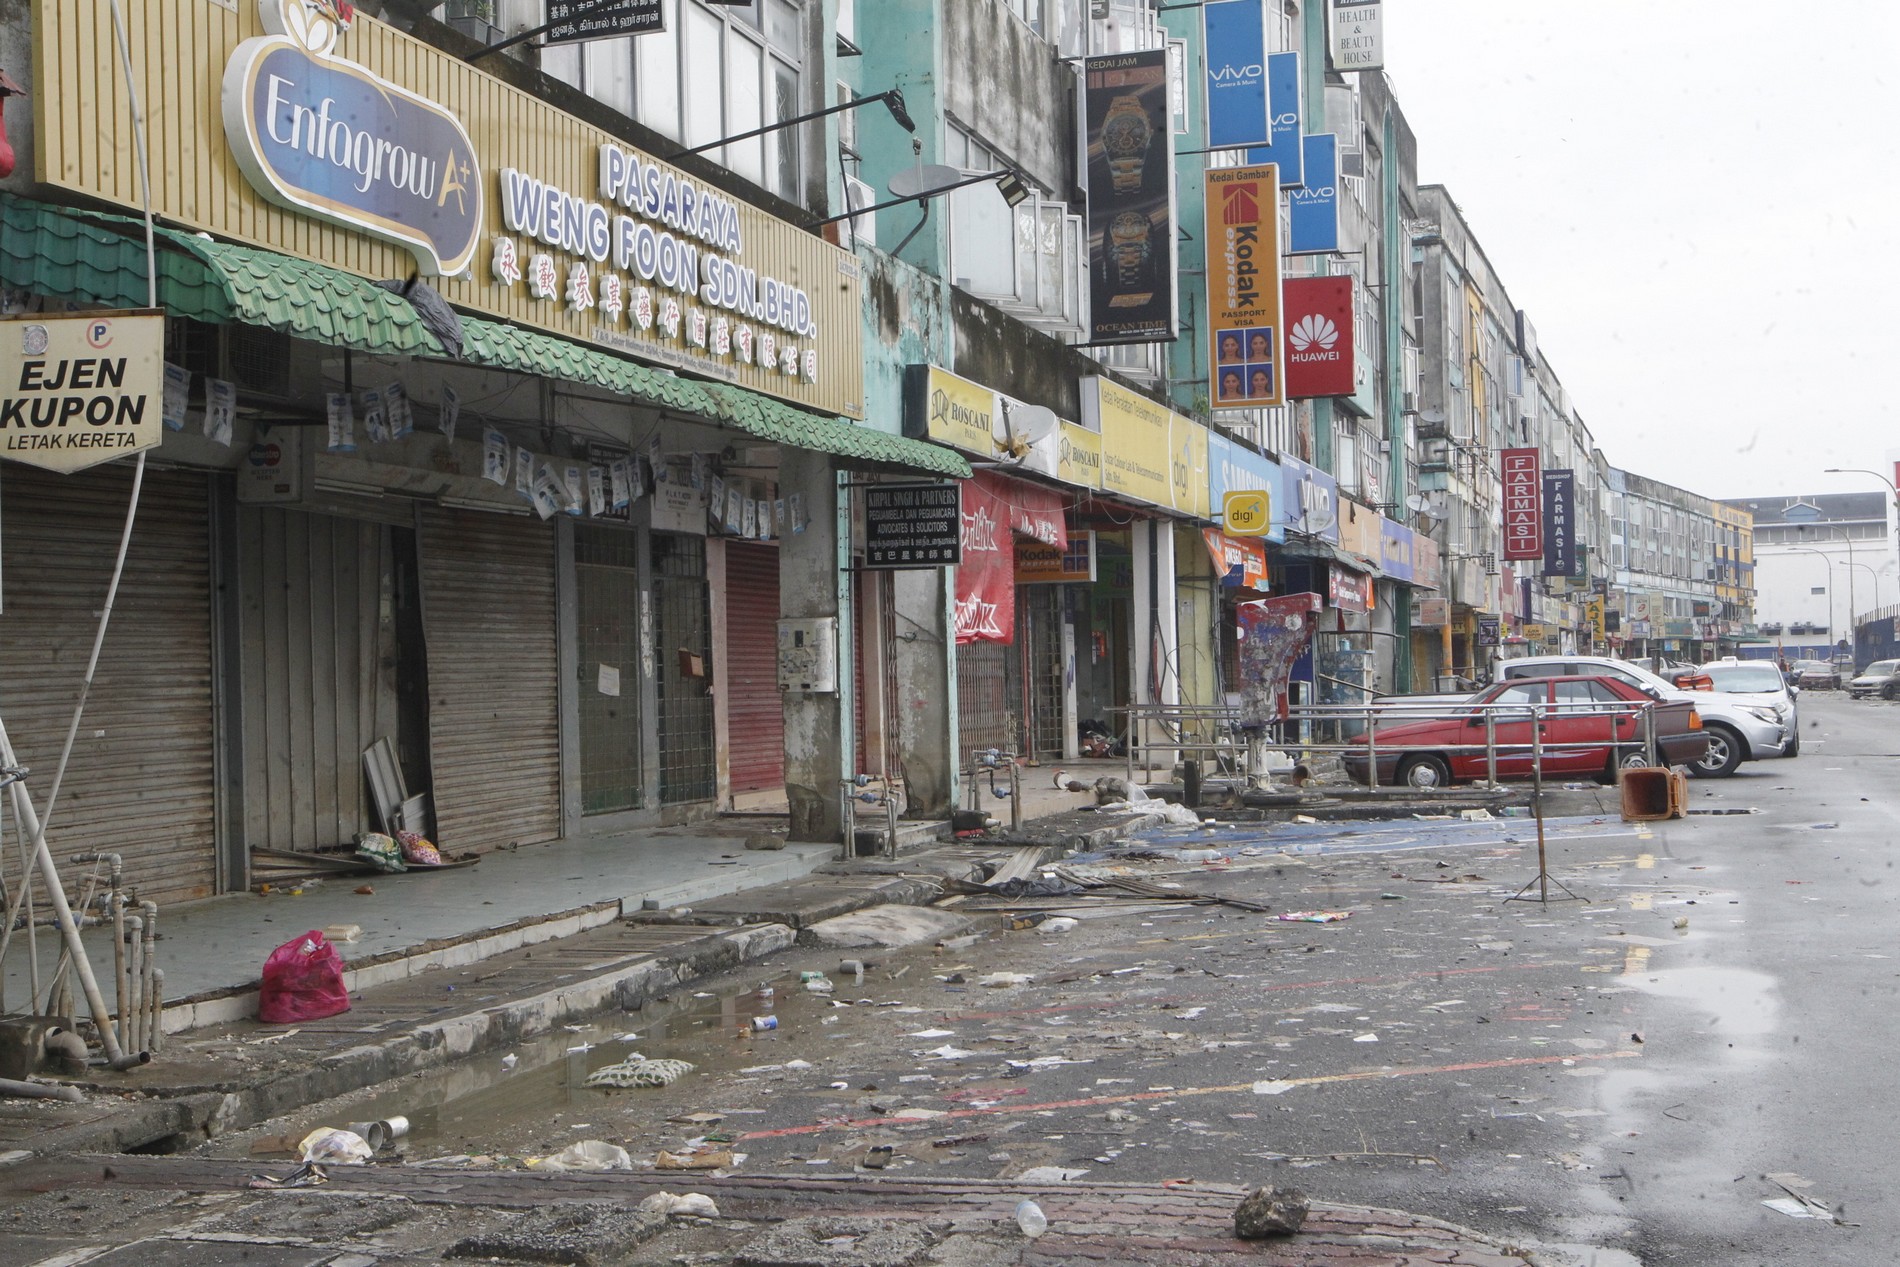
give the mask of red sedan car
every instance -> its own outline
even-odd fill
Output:
[[[1648,765],[1642,714],[1645,705],[1653,709],[1659,763],[1669,766],[1692,763],[1706,751],[1707,740],[1693,705],[1686,701],[1655,699],[1639,688],[1609,677],[1572,676],[1513,680],[1493,685],[1457,704],[1420,706],[1436,710],[1436,715],[1408,722],[1400,708],[1390,708],[1375,734],[1379,783],[1428,788],[1488,778],[1486,714],[1493,715],[1499,778],[1527,778],[1533,776],[1533,707],[1542,707],[1542,771],[1547,777],[1590,775],[1613,783],[1618,768]],[[1346,752],[1342,761],[1348,776],[1367,783],[1368,759],[1361,736],[1359,751]]]

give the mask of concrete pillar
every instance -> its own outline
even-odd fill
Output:
[[[780,454],[779,477],[781,496],[802,499],[802,531],[788,529],[780,540],[780,617],[788,619],[832,618],[837,634],[837,691],[828,693],[788,691],[783,694],[786,790],[790,809],[790,840],[832,842],[841,840],[840,784],[852,764],[852,650],[849,596],[848,508],[843,506],[830,458],[822,454],[785,447]]]
[[[1176,609],[1176,577],[1172,522],[1163,518],[1136,522],[1131,533],[1133,561],[1132,680],[1128,698],[1142,705],[1180,703],[1179,642]],[[1150,724],[1137,728],[1136,739],[1149,766],[1166,769],[1178,758],[1172,749],[1151,748],[1148,741],[1159,737],[1160,729]]]
[[[958,797],[957,692],[954,645],[954,572],[947,568],[893,571],[895,612],[896,691],[899,699],[897,743],[910,795],[909,813],[937,818],[948,817]]]

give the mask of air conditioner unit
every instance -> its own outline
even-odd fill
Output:
[[[847,209],[852,210],[874,206],[877,202],[876,191],[869,183],[846,175],[843,179],[844,195]],[[851,237],[851,246],[860,242],[868,246],[875,246],[875,215],[853,215],[845,222]]]

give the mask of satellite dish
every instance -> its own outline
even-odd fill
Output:
[[[901,198],[923,197],[966,179],[966,173],[957,168],[940,164],[919,164],[913,167],[901,169],[892,176],[887,185],[891,193]]]
[[[1006,408],[1006,420],[1011,434],[1032,446],[1056,433],[1059,422],[1056,414],[1046,407],[1033,405],[1012,405]]]
[[[1413,494],[1407,497],[1406,504],[1408,509],[1415,514],[1423,514],[1429,504],[1429,500],[1422,494]]]
[[[1446,420],[1446,416],[1441,410],[1426,410],[1419,415],[1422,422],[1434,425],[1442,425]]]
[[[1407,497],[1406,507],[1414,514],[1435,522],[1444,520],[1447,516],[1442,493],[1435,492],[1430,494],[1418,493]]]

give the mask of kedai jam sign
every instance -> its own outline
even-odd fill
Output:
[[[335,55],[335,48],[354,20],[354,8],[343,0],[259,0],[261,18],[270,34],[241,43],[225,69],[222,91],[223,122],[236,162],[259,192],[275,203],[397,242],[411,250],[426,273],[454,275],[469,267],[484,225],[479,159],[462,123],[448,110]]]

